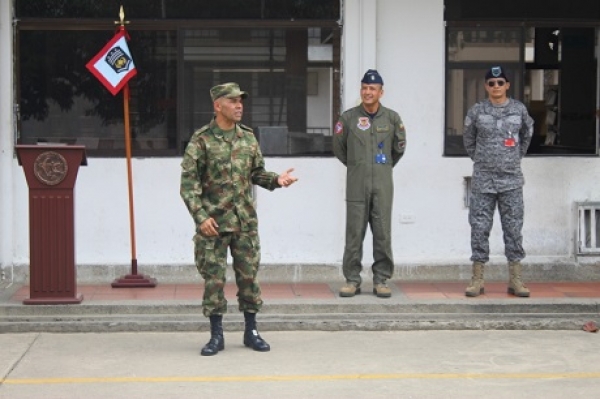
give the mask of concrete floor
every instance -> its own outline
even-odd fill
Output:
[[[237,398],[338,398],[357,397],[382,398],[560,398],[597,397],[600,390],[600,335],[580,331],[336,331],[280,331],[261,334],[273,346],[269,353],[254,352],[242,346],[242,332],[225,332],[226,349],[213,357],[198,356],[199,349],[207,341],[208,333],[173,332],[157,333],[100,333],[60,334],[44,333],[0,334],[0,398],[20,399],[25,398]]]

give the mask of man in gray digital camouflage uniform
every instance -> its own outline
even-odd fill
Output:
[[[403,156],[406,146],[406,133],[404,125],[398,113],[382,105],[379,101],[383,95],[383,80],[378,71],[369,69],[364,75],[361,81],[361,104],[346,111],[342,114],[334,129],[333,148],[334,154],[347,168],[346,191],[346,233],[343,260],[343,273],[347,283],[339,291],[340,297],[352,297],[361,292],[362,249],[367,226],[370,225],[373,235],[373,292],[377,297],[386,298],[391,297],[391,291],[386,281],[392,277],[394,268],[391,240],[391,224],[394,186],[393,181],[393,168]]]
[[[272,190],[293,184],[298,178],[291,176],[292,168],[280,175],[265,171],[263,157],[252,129],[240,123],[243,111],[243,101],[248,95],[235,83],[225,83],[214,87],[210,90],[215,116],[209,124],[194,132],[185,151],[182,163],[180,194],[196,224],[196,233],[194,237],[196,266],[205,281],[203,301],[203,314],[211,320],[211,338],[201,351],[202,356],[214,355],[224,348],[222,321],[223,314],[227,312],[227,301],[224,295],[227,249],[231,252],[237,287],[239,310],[244,312],[245,324],[244,345],[262,353],[270,350],[269,344],[258,334],[255,317],[262,305],[261,292],[257,278],[260,256],[260,246],[258,234],[258,220],[251,193],[253,184]]]
[[[471,189],[472,193],[469,214],[469,220],[471,227],[471,240],[473,271],[471,282],[465,292],[466,296],[474,297],[484,293],[484,265],[489,259],[489,235],[492,227],[494,212],[497,204],[502,225],[505,248],[505,255],[508,261],[509,273],[508,292],[519,297],[530,297],[530,292],[521,279],[521,260],[526,256],[522,244],[522,230],[524,214],[523,191],[524,179],[521,169],[521,160],[526,153],[533,135],[533,120],[522,103],[507,96],[510,83],[503,69],[499,65],[488,70],[485,76],[485,88],[488,94],[488,98],[472,106],[466,115],[463,135],[466,151],[474,163]]]

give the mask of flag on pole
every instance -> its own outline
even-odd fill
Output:
[[[137,74],[137,71],[127,44],[127,35],[125,29],[121,28],[96,56],[85,65],[89,71],[115,96],[127,83],[131,78]]]

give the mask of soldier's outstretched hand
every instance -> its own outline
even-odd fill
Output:
[[[297,177],[291,176],[291,172],[293,172],[295,168],[290,168],[285,172],[279,175],[278,180],[277,179],[278,183],[281,187],[287,187],[296,182],[298,179]]]

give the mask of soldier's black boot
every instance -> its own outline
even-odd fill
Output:
[[[200,354],[203,356],[209,356],[216,355],[219,351],[224,350],[224,339],[222,325],[222,315],[210,315],[211,337],[209,341],[201,350]]]
[[[250,347],[256,351],[265,352],[270,351],[270,345],[266,341],[262,339],[257,330],[256,323],[256,313],[244,312],[245,323],[244,344],[246,347]]]

